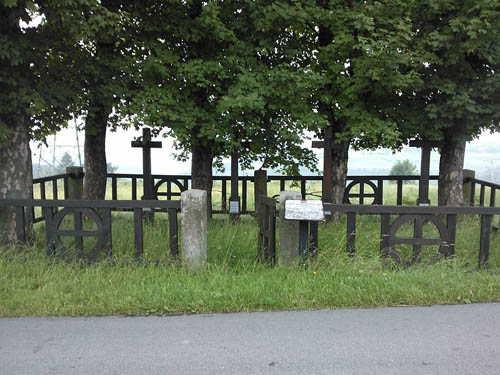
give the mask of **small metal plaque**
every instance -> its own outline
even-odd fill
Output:
[[[322,201],[318,200],[287,200],[285,203],[285,219],[294,220],[317,221],[325,221],[325,217],[323,209],[323,205]]]
[[[232,214],[238,214],[239,212],[239,201],[230,201],[229,204],[229,212]]]

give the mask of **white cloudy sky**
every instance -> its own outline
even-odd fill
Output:
[[[412,148],[406,148],[401,152],[393,154],[390,150],[383,149],[375,151],[350,151],[349,160],[349,167],[350,173],[376,174],[385,174],[397,160],[408,159],[418,166],[420,162],[420,151]],[[118,172],[127,173],[140,173],[142,169],[142,150],[130,147],[130,142],[134,137],[139,136],[140,132],[133,130],[119,130],[115,132],[108,132],[107,139],[107,160],[118,167]],[[480,138],[468,144],[466,149],[465,168],[491,173],[494,167],[500,167],[500,134],[494,134],[484,133]],[[152,171],[156,174],[190,174],[190,162],[176,162],[172,156],[172,139],[160,138],[163,143],[163,149],[152,149]],[[55,138],[55,145],[56,159],[61,157],[64,152],[68,152],[78,165],[78,151],[75,130],[70,127],[59,132]],[[33,162],[38,163],[41,151],[42,160],[51,163],[53,159],[53,151],[54,137],[49,137],[47,141],[49,147],[37,148],[36,144],[32,144]],[[431,173],[438,173],[439,156],[438,152],[433,152],[431,158]],[[81,155],[83,159],[83,132],[79,133]],[[322,154],[320,150],[316,150],[320,163],[320,170],[322,167]],[[252,171],[245,171],[244,174],[252,174]],[[306,144],[311,144],[308,140]]]

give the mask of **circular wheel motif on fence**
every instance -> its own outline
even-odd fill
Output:
[[[185,186],[177,179],[163,178],[155,184],[153,189],[153,193],[156,199],[160,197],[166,196],[169,201],[173,196],[180,196],[183,191],[187,190],[187,187]],[[179,191],[171,191],[171,183],[178,187]],[[167,191],[160,191],[160,189],[165,182],[167,187]]]
[[[389,231],[389,248],[386,256],[390,256],[396,263],[407,267],[419,261],[421,257],[421,246],[438,246],[438,252],[436,255],[445,256],[448,244],[448,238],[447,229],[443,222],[435,215],[426,215],[406,214],[398,217],[391,225]],[[423,237],[423,235],[416,237],[414,233],[412,237],[397,237],[396,234],[402,226],[410,221],[414,221],[414,231],[419,225],[421,234],[425,223],[432,223],[439,233],[439,237]],[[395,247],[397,244],[413,245],[413,252],[410,260],[404,260]]]
[[[95,258],[103,248],[104,237],[103,228],[103,221],[99,214],[92,208],[64,208],[54,216],[54,230],[52,235],[51,244],[52,248],[60,251],[62,255],[69,255],[70,251],[65,247],[61,237],[75,237],[75,246],[78,258],[83,259],[90,260]],[[83,224],[84,220],[82,220],[86,217],[93,221],[96,229],[75,229],[74,225],[70,228],[61,228],[62,221],[69,215],[74,215],[74,223],[75,223],[79,214],[82,219],[80,222]],[[92,249],[84,252],[83,247],[84,239],[96,237],[96,242]],[[79,249],[77,243],[79,240],[82,245]],[[87,221],[86,226],[89,226]]]
[[[382,204],[379,201],[379,188],[372,181],[368,180],[354,180],[347,185],[344,195],[344,204],[354,204],[351,202],[351,198],[359,198],[359,204]],[[351,193],[351,189],[352,191],[356,185],[359,185],[359,193]],[[367,198],[372,199],[371,203],[365,203]]]

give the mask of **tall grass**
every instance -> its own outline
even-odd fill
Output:
[[[133,261],[133,239],[131,214],[120,213],[113,216],[113,256],[91,265],[46,256],[43,249],[43,223],[37,225],[38,239],[34,246],[23,250],[7,249],[0,252],[0,316],[146,314],[305,309],[448,303],[463,303],[500,300],[500,274],[495,271],[500,268],[499,235],[493,235],[489,270],[477,271],[478,218],[465,218],[459,221],[456,258],[431,262],[435,248],[424,256],[421,263],[409,268],[387,267],[379,256],[379,219],[374,216],[359,216],[357,230],[357,252],[352,258],[345,253],[345,222],[319,225],[319,255],[305,266],[286,267],[261,265],[257,260],[257,226],[253,218],[248,216],[233,225],[222,214],[209,222],[208,265],[204,272],[191,272],[169,257],[168,250],[168,224],[163,215],[157,215],[153,224],[145,224],[145,254],[141,262]]]

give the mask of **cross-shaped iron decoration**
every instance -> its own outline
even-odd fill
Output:
[[[416,203],[420,206],[430,206],[429,193],[430,160],[432,148],[441,146],[441,142],[437,141],[421,140],[412,140],[408,143],[410,147],[421,147],[421,162],[419,186],[419,195]],[[422,216],[418,216],[415,218],[414,233],[414,238],[418,240],[423,237],[423,227],[426,221]],[[413,244],[413,253],[418,256],[421,252],[421,244]]]
[[[143,128],[143,133],[142,137],[131,142],[131,146],[135,148],[143,148],[143,200],[152,200],[156,198],[153,193],[153,181],[151,171],[151,148],[162,148],[162,142],[156,141],[151,141],[151,128]]]

